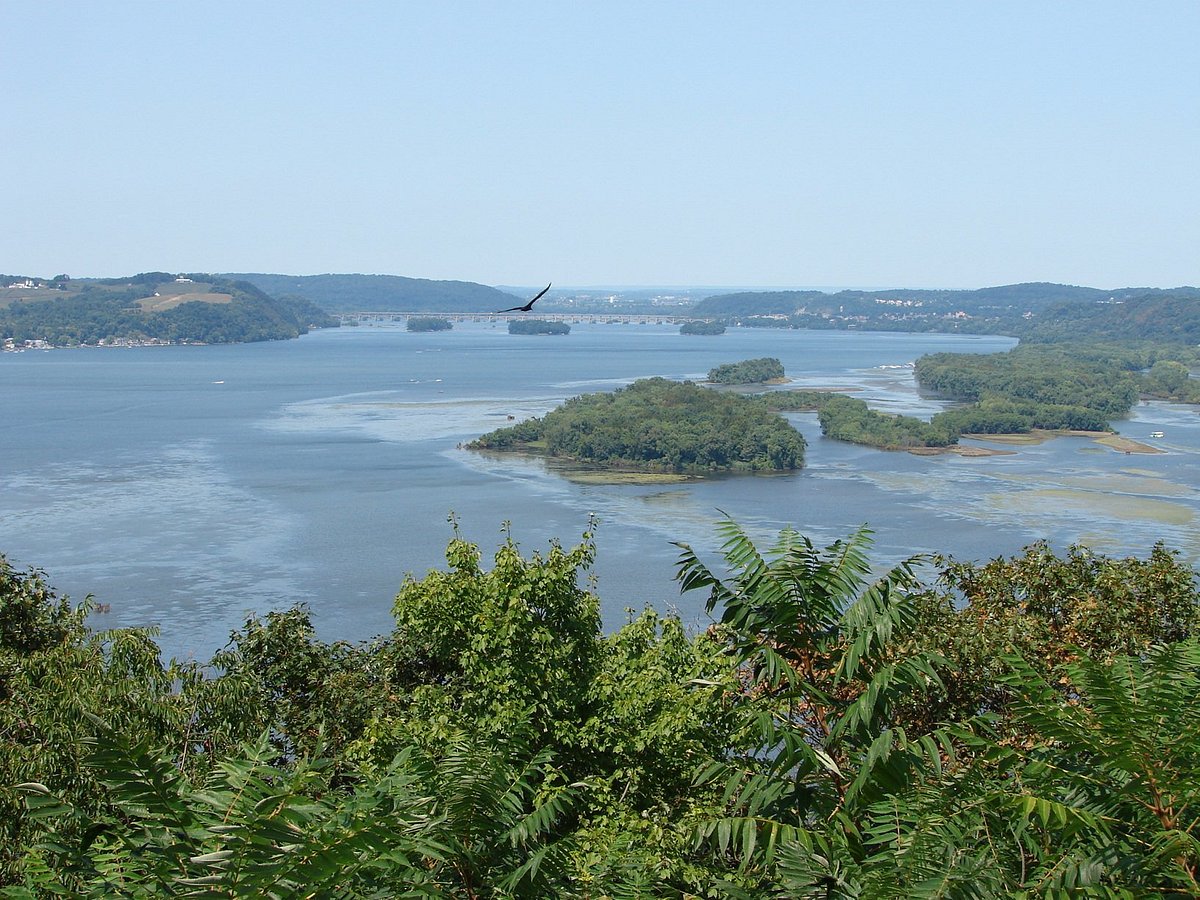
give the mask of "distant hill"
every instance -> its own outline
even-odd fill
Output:
[[[178,276],[158,271],[120,278],[73,279],[57,275],[54,280],[0,275],[0,339],[19,347],[32,340],[55,346],[95,345],[121,343],[226,343],[284,339],[300,336],[311,328],[337,325],[324,311],[303,299],[275,299],[250,283],[199,273]]]
[[[1066,303],[1053,306],[1031,322],[1021,336],[1026,342],[1056,342],[1072,340],[1128,341],[1132,340],[1195,345],[1200,344],[1200,288],[1184,287],[1175,289],[1147,292],[1125,299],[1087,303]]]
[[[1011,334],[1041,340],[1062,340],[1089,337],[1103,339],[1110,330],[1114,339],[1144,335],[1167,338],[1175,332],[1171,317],[1178,315],[1190,320],[1192,308],[1175,303],[1200,295],[1195,288],[1160,289],[1124,288],[1109,290],[1048,283],[1026,283],[969,290],[904,289],[826,293],[818,291],[739,292],[709,297],[699,302],[692,311],[698,316],[722,318],[747,325],[818,328],[864,328],[915,331],[955,331]],[[1134,309],[1158,309],[1161,317],[1155,320],[1149,312],[1134,314]],[[1082,333],[1081,329],[1095,327],[1096,335]]]
[[[514,305],[515,297],[498,289],[471,282],[430,280],[392,275],[332,274],[302,276],[256,273],[227,274],[222,277],[246,281],[273,296],[303,298],[332,313],[364,311],[461,312],[489,312]]]
[[[1127,296],[1147,289],[1124,289],[1116,292],[1084,287],[1046,283],[1025,283],[968,290],[897,289],[874,291],[845,290],[834,293],[810,291],[739,292],[708,297],[696,304],[695,313],[703,315],[789,315],[799,312],[832,312],[849,307],[857,311],[892,305],[889,301],[910,302],[915,307],[939,312],[980,309],[1033,311],[1067,301],[1092,301]]]

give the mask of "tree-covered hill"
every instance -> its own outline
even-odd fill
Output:
[[[171,342],[226,343],[294,338],[314,327],[337,325],[325,312],[303,299],[274,299],[252,284],[199,273],[179,276],[154,271],[125,278],[58,280],[38,284],[37,288],[19,287],[0,288],[0,339],[11,340],[17,348],[28,341],[41,341],[54,346],[96,345],[123,342]],[[35,280],[25,279],[18,283],[25,284]]]
[[[243,273],[224,276],[249,282],[272,296],[301,297],[329,312],[384,311],[440,312],[489,312],[512,306],[517,298],[500,290],[473,282],[432,280],[391,275],[331,274],[303,276],[257,273]]]
[[[1127,296],[1131,289],[1114,292],[1085,287],[1046,283],[1026,283],[969,290],[899,289],[872,291],[846,290],[834,293],[815,291],[742,292],[709,297],[696,304],[695,313],[706,315],[790,315],[806,311],[816,314],[857,313],[886,310],[890,306],[894,308],[923,309],[940,312],[985,310],[1035,310],[1066,301],[1097,301],[1116,296]],[[900,308],[901,303],[912,305]]]
[[[1110,290],[1046,283],[1028,283],[969,290],[923,290],[843,291],[835,293],[812,291],[743,292],[709,297],[697,304],[693,313],[761,327],[828,328],[856,327],[887,330],[988,333],[1003,333],[1042,341],[1090,339],[1099,340],[1149,339],[1196,342],[1198,315],[1188,301],[1200,299],[1200,289],[1185,287],[1171,289],[1123,288]]]
[[[1096,302],[1072,302],[1054,305],[1030,322],[1020,336],[1024,342],[1048,342],[1090,340],[1121,342],[1146,342],[1194,345],[1200,344],[1200,289],[1185,287],[1167,291],[1145,292],[1129,298]]]

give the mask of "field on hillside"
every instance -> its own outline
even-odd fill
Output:
[[[161,312],[187,302],[195,301],[219,304],[232,302],[232,295],[207,291],[194,291],[186,293],[167,293],[145,298],[138,301],[138,305],[146,312]]]

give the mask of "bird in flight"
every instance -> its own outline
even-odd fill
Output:
[[[524,305],[498,311],[498,313],[517,311],[527,312],[531,310],[535,302],[543,296],[550,288],[552,284],[548,284],[545,288]]]

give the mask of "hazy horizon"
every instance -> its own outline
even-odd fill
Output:
[[[869,285],[855,284],[829,285],[790,284],[784,285],[758,284],[649,283],[639,284],[606,283],[576,284],[552,284],[551,292],[578,291],[671,291],[775,292],[788,291],[818,291],[829,293],[844,291],[875,292],[893,290],[969,291],[1022,284],[1045,283],[1103,290],[1140,289],[1152,290],[1196,287],[1190,284],[1150,285],[1141,284],[1101,285],[1024,280],[1000,284],[954,285],[906,284]],[[171,273],[200,273],[213,275],[258,274],[303,278],[329,276],[394,277],[436,281],[469,281],[469,279],[452,277],[432,279],[421,276],[390,272],[323,272],[309,273],[270,271],[259,269],[249,269],[236,273],[185,268]],[[107,279],[129,277],[145,272],[169,270],[152,268],[144,270],[97,275],[64,273],[76,280]],[[543,285],[540,281],[523,284],[472,282],[504,291],[540,289]],[[50,280],[54,275],[33,272],[11,271],[0,274]]]

